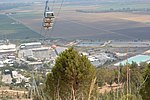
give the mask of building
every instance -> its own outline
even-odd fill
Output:
[[[4,64],[9,66],[13,66],[14,64],[14,60],[12,59],[7,59],[3,61]]]
[[[148,50],[143,53],[143,54],[150,55],[150,50]]]
[[[148,55],[138,55],[134,56],[122,61],[115,64],[113,65],[117,66],[122,65],[126,65],[128,62],[128,64],[132,64],[132,62],[134,62],[138,64],[138,65],[142,62],[146,62],[150,61],[150,56]]]
[[[24,43],[19,46],[19,49],[23,50],[22,49],[24,50],[27,49],[40,48],[42,46],[40,42],[34,42],[30,43]]]
[[[28,49],[30,50],[19,50],[18,53],[18,57],[21,58],[33,57],[33,53],[32,50]]]
[[[8,75],[2,75],[2,82],[6,83],[7,84],[11,84],[12,83],[12,79],[11,74],[6,74]]]
[[[1,73],[2,77],[2,82],[6,83],[7,84],[11,84],[12,82],[12,78],[11,71],[6,69],[5,71],[4,69],[4,73]]]
[[[120,42],[121,41],[117,42],[119,41],[113,41],[108,45],[111,47],[150,47],[150,42],[149,41],[145,41],[141,42],[142,41],[136,42],[131,41],[125,42],[127,41],[122,42],[124,41]]]
[[[114,54],[108,53],[95,53],[95,54],[88,56],[87,56],[89,61],[96,67],[103,65],[108,62],[112,62],[116,60],[116,58],[112,55]]]
[[[33,57],[39,59],[51,58],[50,57],[50,47],[43,47],[40,42],[35,42],[31,43],[25,43],[20,45],[19,48],[18,53],[18,57],[21,58]]]
[[[50,53],[51,49],[50,51],[51,48],[47,47],[42,47],[40,48],[36,48],[32,49],[33,55],[35,58],[42,58],[40,59],[48,58],[46,59],[50,58]]]
[[[4,67],[4,65],[3,61],[0,61],[0,67]]]
[[[29,79],[20,74],[19,75],[17,71],[12,71],[12,78],[16,79],[16,84],[18,84],[22,82],[24,79],[25,83],[26,81],[29,82]]]
[[[61,53],[67,49],[66,47],[60,47],[56,46],[54,47],[53,45],[52,49],[53,48],[51,51],[50,56],[51,54],[51,58],[55,58]]]
[[[16,45],[14,44],[1,44],[0,47],[0,55],[5,55],[16,54]]]
[[[17,54],[16,49],[16,45],[15,44],[11,44],[5,43],[7,44],[3,43],[0,43],[0,67],[4,67],[6,64],[10,66],[14,65],[13,64],[12,59],[16,59],[16,52]]]
[[[41,62],[27,62],[27,64],[31,67],[36,68],[34,69],[39,69],[43,67],[43,63]]]

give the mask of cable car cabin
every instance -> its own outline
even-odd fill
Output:
[[[48,11],[50,12],[45,12],[45,18],[54,18],[54,12],[52,12]]]
[[[45,18],[43,19],[44,23],[53,23],[53,20],[49,18]]]
[[[45,29],[49,29],[52,28],[53,24],[54,23],[44,23],[43,26]]]
[[[45,31],[46,30],[52,29],[52,27],[44,27]]]

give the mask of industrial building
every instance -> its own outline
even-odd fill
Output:
[[[0,55],[5,55],[16,54],[16,45],[14,44],[0,44]]]
[[[14,62],[11,60],[16,58],[16,52],[17,54],[16,49],[16,45],[14,44],[4,43],[0,43],[0,67],[4,67],[5,65],[12,66],[13,64],[12,63]]]
[[[147,62],[146,63],[150,61],[150,56],[148,55],[138,55],[134,56],[122,61],[115,64],[113,65],[117,66],[129,64],[133,64],[131,63],[134,62],[138,64],[138,65],[143,62]]]
[[[48,47],[43,47],[40,42],[34,42],[32,43],[26,43],[22,44],[19,46],[18,55],[19,58],[23,58],[32,57],[40,59],[50,58],[50,49],[52,48]]]
[[[30,43],[24,43],[19,46],[19,49],[23,49],[23,50],[27,49],[40,48],[42,46],[40,42],[34,42]]]

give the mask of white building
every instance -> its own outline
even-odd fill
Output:
[[[30,50],[19,50],[18,53],[18,57],[20,58],[33,57],[33,53],[32,50],[28,49]]]
[[[43,65],[43,63],[41,62],[27,62],[27,63],[29,66],[37,69],[42,67]]]
[[[5,45],[7,44],[1,44],[0,46],[0,50],[7,50],[16,49],[16,45],[15,44],[11,44]]]
[[[150,55],[150,50],[148,50],[143,53],[144,54]]]
[[[33,55],[35,58],[39,58],[43,59],[46,58],[50,58],[50,53],[51,49],[50,51],[51,48],[47,47],[43,47],[39,48],[36,48],[32,49]]]
[[[30,43],[24,43],[19,46],[19,49],[27,49],[40,48],[42,46],[40,42],[34,42]]]
[[[0,67],[4,67],[4,65],[3,61],[0,61]]]
[[[35,42],[31,43],[26,43],[22,44],[19,46],[18,57],[21,58],[33,57],[39,59],[50,58],[50,47],[43,47],[40,42]]]
[[[13,66],[14,62],[15,61],[11,59],[7,59],[3,61],[4,64],[8,64],[8,66]]]
[[[0,47],[0,55],[4,55],[15,54],[16,52],[16,45],[15,44],[11,44],[5,45],[6,44],[1,44]]]
[[[29,78],[24,77],[24,76],[20,74],[19,75],[17,71],[12,71],[12,78],[15,78],[16,80],[16,82],[17,84],[22,82],[23,79],[26,83],[27,82],[29,81]]]

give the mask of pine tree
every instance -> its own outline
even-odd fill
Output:
[[[150,100],[150,64],[149,64],[147,69],[146,69],[144,77],[145,81],[143,86],[140,91],[140,93],[142,97],[143,100]]]
[[[75,50],[73,48],[69,48],[69,49],[61,53],[57,59],[56,58],[56,63],[52,70],[52,73],[48,74],[47,76],[46,85],[46,89],[49,94],[53,99],[57,99],[59,100],[60,98],[63,100],[74,100],[77,98],[87,99],[89,96],[89,95],[91,92],[90,88],[93,83],[93,81],[95,78],[96,71],[95,68],[85,56],[81,55]]]

